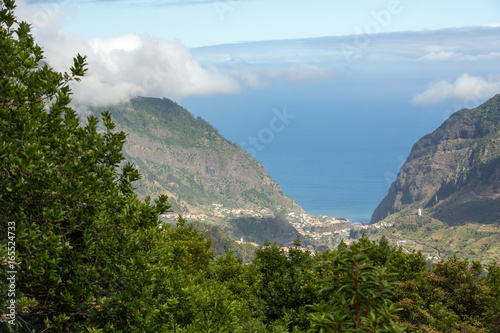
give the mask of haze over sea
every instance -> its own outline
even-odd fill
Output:
[[[208,120],[227,138],[242,147],[264,165],[270,175],[281,185],[283,192],[293,199],[310,214],[343,217],[353,221],[367,223],[376,207],[384,197],[415,142],[438,127],[455,111],[477,106],[500,90],[500,74],[494,71],[500,57],[500,44],[498,37],[499,27],[473,27],[460,29],[356,36],[328,37],[305,39],[241,43],[198,48],[191,51],[196,60],[207,66],[217,66],[220,70],[239,75],[250,89],[244,89],[232,95],[219,95],[182,98],[179,103],[196,115]]]
[[[197,116],[201,116],[210,122],[228,139],[246,149],[264,165],[271,177],[280,184],[284,193],[296,201],[308,214],[343,217],[353,221],[367,223],[377,205],[384,197],[415,142],[422,136],[436,129],[452,111],[452,105],[423,108],[412,106],[408,86],[391,83],[392,89],[383,93],[384,83],[373,84],[374,76],[353,90],[347,84],[334,82],[290,84],[281,84],[269,89],[248,91],[244,94],[185,99],[181,104]],[[276,113],[288,116],[284,122]],[[398,73],[387,80],[397,80]],[[257,140],[257,144],[251,144],[251,137]]]

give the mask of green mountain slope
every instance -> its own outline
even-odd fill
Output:
[[[406,162],[402,167],[395,182],[391,186],[388,194],[379,205],[372,216],[372,223],[382,220],[393,225],[370,238],[375,239],[385,236],[394,244],[402,246],[406,251],[419,250],[430,260],[436,261],[454,255],[480,261],[485,264],[498,261],[500,250],[500,94],[476,108],[458,111],[432,133],[423,137],[414,146]],[[417,213],[420,208],[421,216]]]
[[[458,111],[432,133],[421,138],[414,146],[406,162],[402,167],[395,182],[391,186],[388,194],[376,209],[371,219],[372,223],[380,221],[391,215],[399,212],[416,213],[419,208],[429,215],[451,226],[462,225],[468,223],[480,223],[487,224],[500,222],[500,94],[496,96],[477,108]]]
[[[427,215],[418,216],[413,214],[407,214],[403,211],[392,215],[384,220],[394,225],[392,227],[382,230],[370,238],[374,240],[379,239],[384,236],[394,245],[402,246],[405,250],[410,252],[413,250],[421,251],[425,258],[434,261],[438,261],[453,255],[471,260],[478,260],[485,265],[498,262],[498,255],[500,252],[500,224],[488,224],[468,223],[458,226],[450,226],[443,222],[437,219]]]
[[[226,207],[251,208],[261,207],[275,210],[294,211],[302,212],[301,207],[282,193],[279,185],[269,177],[264,167],[252,157],[237,146],[222,137],[214,127],[200,117],[196,118],[186,110],[170,100],[164,99],[139,97],[125,103],[104,108],[111,112],[118,129],[127,132],[127,141],[124,148],[126,158],[137,166],[143,177],[136,184],[139,196],[157,196],[161,194],[167,194],[175,212],[187,213],[205,212],[212,209],[212,204],[222,204]],[[103,109],[91,109],[92,113],[100,113]]]

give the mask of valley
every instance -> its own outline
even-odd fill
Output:
[[[258,161],[220,135],[217,130],[201,118],[195,118],[186,110],[167,99],[137,98],[128,103],[109,107],[119,128],[129,133],[124,148],[125,157],[135,164],[143,176],[137,183],[137,193],[142,197],[167,194],[174,212],[161,216],[164,221],[175,222],[179,213],[189,221],[220,226],[235,240],[243,239],[262,245],[266,239],[285,245],[291,242],[298,233],[304,242],[318,249],[335,248],[343,241],[349,244],[366,235],[375,240],[385,237],[395,246],[400,246],[407,252],[420,251],[428,261],[436,262],[454,254],[487,263],[496,260],[499,233],[497,228],[500,214],[498,199],[499,168],[498,95],[483,105],[473,110],[462,110],[453,115],[438,129],[417,142],[386,197],[375,210],[371,224],[367,225],[352,222],[340,217],[316,216],[308,214],[283,192]],[[269,226],[252,229],[251,236],[234,226],[236,221],[254,224],[258,221],[277,221],[290,224],[289,234],[280,236],[270,231]],[[415,216],[418,209],[423,210],[423,216]],[[255,235],[264,230],[270,234]],[[94,108],[93,113],[97,114],[101,111]]]

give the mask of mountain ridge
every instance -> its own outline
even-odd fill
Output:
[[[429,214],[450,225],[460,225],[468,222],[493,223],[500,221],[500,93],[474,109],[463,109],[453,114],[439,128],[423,137],[415,143],[405,163],[401,168],[396,180],[392,183],[387,195],[376,208],[372,216],[371,223],[375,223],[406,209],[427,209]],[[486,214],[478,215],[479,206],[487,210]]]
[[[92,108],[91,112],[96,114],[105,109],[110,111],[118,129],[127,132],[127,138],[124,147],[124,154],[127,160],[135,164],[143,176],[136,184],[136,192],[141,197],[167,194],[175,212],[183,213],[195,213],[206,212],[214,204],[223,204],[228,207],[256,208],[262,207],[280,211],[290,211],[303,212],[302,208],[282,192],[280,187],[267,173],[264,167],[256,160],[236,145],[223,137],[213,126],[200,117],[194,117],[191,113],[174,102],[166,98],[136,97],[127,102],[102,108]]]

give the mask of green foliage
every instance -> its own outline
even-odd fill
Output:
[[[168,140],[169,144],[177,144],[186,147],[198,146],[203,147],[208,144],[210,146],[216,146],[219,140],[224,140],[215,128],[203,119],[199,117],[196,118],[190,113],[175,103],[167,99],[162,99],[143,97],[135,97],[130,102],[131,106],[138,111],[135,114],[135,119],[128,119],[128,123],[140,132],[147,131],[147,126],[137,126],[147,123],[147,119],[143,117],[143,113],[147,113],[170,124],[170,130],[179,133],[185,133],[184,137],[174,136],[163,137],[164,140]],[[116,111],[113,107],[113,111]]]
[[[286,244],[295,238],[298,233],[296,229],[282,216],[261,218],[252,217],[248,216],[249,217],[239,217],[231,220],[231,225],[233,229],[234,236],[237,238],[244,237],[246,241],[254,242],[261,245],[264,244],[267,239],[278,244]]]
[[[370,240],[364,236],[358,241],[357,245],[352,245],[366,248],[366,254],[373,264],[377,266],[386,267],[391,273],[395,273],[388,278],[392,281],[405,281],[419,277],[425,270],[426,264],[420,251],[413,251],[410,253],[405,253],[401,247],[394,247],[390,246],[386,238],[382,237],[378,242]]]
[[[203,210],[212,209],[214,203],[234,208],[279,207],[286,211],[301,211],[297,204],[283,194],[278,186],[267,174],[264,168],[252,157],[220,135],[217,130],[200,117],[196,118],[184,108],[167,98],[134,97],[130,101],[107,107],[118,127],[128,132],[128,141],[124,148],[127,159],[140,167],[143,178],[136,183],[138,196],[143,197],[167,192],[173,194],[170,201],[174,211],[187,213],[193,207]],[[103,108],[89,108],[94,117],[102,112]],[[252,195],[246,195],[250,188]]]
[[[469,317],[475,317],[483,315],[486,309],[485,304],[486,298],[478,297],[476,295],[486,294],[484,281],[480,277],[483,270],[479,262],[474,262],[470,263],[467,259],[461,260],[454,256],[445,261],[437,263],[432,271],[430,278],[436,280],[435,284],[443,290],[443,301],[449,309],[453,310],[462,319]]]
[[[324,299],[319,303],[313,306],[314,311],[310,316],[312,327],[309,332],[403,332],[405,328],[396,322],[396,314],[398,310],[392,302],[394,291],[395,283],[389,281],[390,274],[385,267],[374,266],[366,253],[371,249],[358,244],[348,248],[341,248],[332,261],[323,263],[322,269],[331,269],[333,277],[321,281],[327,285],[320,292]]]
[[[287,317],[290,327],[306,328],[308,326],[307,319],[308,312],[305,306],[318,300],[318,292],[314,282],[319,278],[318,274],[314,270],[314,260],[311,256],[309,251],[304,251],[294,248],[289,248],[288,253],[279,247],[266,241],[263,247],[259,248],[252,266],[262,277],[260,283],[258,294],[264,303],[263,308],[266,323],[270,323],[277,320]]]
[[[252,265],[243,265],[241,260],[229,250],[225,255],[218,257],[211,267],[211,271],[209,277],[223,284],[239,299],[244,301],[246,308],[243,314],[248,316],[248,320],[253,322],[257,319],[263,318],[263,302],[259,295],[262,279],[262,275],[253,268]]]
[[[231,251],[236,256],[241,259],[243,263],[251,263],[255,257],[255,253],[257,249],[253,244],[238,244],[234,239],[230,237],[229,232],[216,225],[205,223],[193,222],[193,225],[206,235],[205,236],[211,240],[212,244],[211,248],[214,252],[215,258],[224,255],[227,251]]]
[[[488,268],[488,274],[485,280],[487,286],[490,290],[489,294],[491,297],[490,302],[487,307],[487,312],[485,316],[487,320],[486,326],[488,327],[490,332],[494,332],[494,330],[500,327],[500,265],[496,264],[491,264]]]
[[[400,283],[396,292],[399,305],[404,309],[400,314],[401,319],[407,322],[416,331],[433,329],[442,332],[454,332],[458,331],[477,332],[485,332],[484,324],[489,320],[485,316],[492,301],[489,290],[481,276],[482,268],[478,262],[469,263],[468,259],[460,260],[455,256],[438,263],[430,270],[425,271],[423,275],[417,279],[409,280]]]
[[[212,331],[219,332],[241,332],[243,327],[240,323],[241,319],[246,317],[244,313],[245,308],[242,302],[233,295],[224,285],[208,280],[204,280],[198,284],[192,285],[187,288],[182,290],[185,296],[184,319],[188,323],[186,326],[186,332],[208,332]]]
[[[175,228],[171,228],[167,224],[166,232],[168,242],[172,249],[173,253],[172,261],[170,264],[179,269],[182,269],[186,271],[195,271],[206,270],[213,257],[213,253],[210,249],[212,243],[210,239],[206,239],[205,235],[199,231],[191,224],[187,224],[187,221],[180,215],[177,224]]]
[[[18,330],[77,331],[86,328],[105,328],[130,327],[130,331],[139,330],[156,316],[156,296],[145,297],[145,290],[156,290],[155,279],[159,277],[148,274],[157,262],[166,260],[170,256],[168,246],[152,247],[153,240],[166,241],[157,227],[157,216],[169,208],[164,196],[153,202],[139,201],[133,191],[132,183],[140,176],[132,165],[126,164],[120,172],[117,168],[123,160],[122,149],[125,137],[124,132],[116,132],[109,113],[102,113],[104,131],[98,131],[98,119],[91,116],[83,127],[70,104],[70,81],[77,81],[86,71],[85,57],[78,55],[69,73],[56,73],[46,65],[38,66],[44,57],[41,48],[34,43],[27,23],[17,21],[13,13],[15,3],[6,1],[0,13],[0,127],[0,207],[0,219],[5,226],[9,220],[15,223],[15,241],[17,265],[15,325],[2,324],[2,330]],[[0,278],[5,281],[9,273],[8,263],[2,259],[0,267]],[[7,229],[0,230],[2,257],[6,254]],[[142,319],[132,318],[132,309],[144,309]],[[2,281],[1,300],[7,300],[6,291]],[[6,311],[2,303],[1,312]]]

